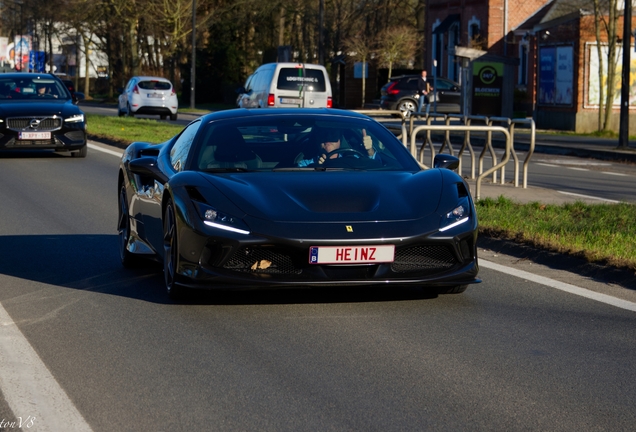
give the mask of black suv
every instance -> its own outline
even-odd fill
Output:
[[[401,75],[403,76],[392,77],[389,82],[382,87],[380,105],[382,109],[389,110],[396,110],[412,112],[416,111],[418,106],[417,89],[417,83],[420,75]],[[432,87],[435,82],[434,96],[437,100],[435,105],[435,99],[431,99],[430,113],[434,112],[435,106],[438,113],[461,113],[461,88],[459,84],[446,78],[437,77],[434,81],[432,77],[429,77],[429,81]]]

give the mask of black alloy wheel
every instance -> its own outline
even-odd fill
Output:
[[[173,201],[169,200],[167,204],[164,216],[164,277],[167,294],[173,300],[181,299],[184,294],[184,288],[176,284],[176,275],[179,255],[178,244],[178,240],[176,220]]]

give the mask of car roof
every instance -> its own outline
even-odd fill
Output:
[[[135,78],[139,80],[162,81],[166,82],[171,83],[171,81],[165,78],[156,76],[135,76],[130,79]]]
[[[261,118],[281,116],[313,116],[328,117],[332,116],[342,118],[374,120],[367,116],[359,113],[350,111],[331,108],[286,108],[264,109],[255,109],[237,108],[235,109],[219,111],[207,114],[202,117],[202,121],[206,122],[216,120],[242,118],[255,117]]]

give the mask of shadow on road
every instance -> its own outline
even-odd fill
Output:
[[[162,304],[173,304],[164,291],[162,268],[159,264],[151,262],[139,269],[124,269],[118,259],[118,235],[18,235],[0,237],[0,273],[12,277],[75,289],[131,298]],[[353,303],[362,302],[402,301],[437,298],[437,294],[423,288],[395,287],[367,287],[337,288],[233,291],[190,291],[181,304],[236,305],[259,304]]]

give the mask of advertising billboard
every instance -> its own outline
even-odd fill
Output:
[[[473,87],[472,114],[477,115],[494,116],[498,116],[502,115],[502,97],[504,66],[502,63],[492,62],[473,62]]]

